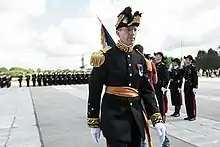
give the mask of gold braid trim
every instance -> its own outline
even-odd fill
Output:
[[[94,67],[100,67],[105,61],[105,55],[104,55],[107,51],[111,49],[111,47],[110,46],[106,46],[106,47],[98,52],[96,52],[92,53],[90,60],[90,65]]]
[[[129,46],[123,43],[119,40],[117,44],[115,45],[122,51],[123,51],[127,53],[132,51],[133,50],[132,46]]]
[[[147,117],[147,115],[144,111],[142,112],[144,117],[145,123],[145,132],[147,137],[148,143],[148,147],[153,147],[152,140],[151,136],[149,123]]]
[[[118,18],[118,20],[115,26],[117,28],[120,23],[124,18],[124,15],[122,13]]]
[[[89,127],[92,128],[98,128],[100,124],[99,118],[87,118],[87,122]]]
[[[163,121],[162,117],[160,113],[154,113],[151,117],[152,124],[155,125],[157,123],[163,123]]]
[[[140,24],[140,16],[138,15],[139,16],[134,16],[134,17],[131,23],[128,24],[128,26],[130,26],[135,23]]]

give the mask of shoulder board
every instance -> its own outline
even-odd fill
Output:
[[[111,49],[111,48],[112,47],[108,46],[104,48],[98,52],[93,52],[90,59],[90,65],[94,67],[100,67],[105,61],[105,55],[104,55],[107,51]]]

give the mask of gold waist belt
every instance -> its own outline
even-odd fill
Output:
[[[106,91],[106,93],[118,96],[125,97],[137,97],[138,95],[138,90],[134,88],[123,86],[107,86],[106,89],[105,93]]]

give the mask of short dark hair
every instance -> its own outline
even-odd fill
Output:
[[[133,47],[134,51],[136,49],[138,49],[139,53],[140,51],[142,54],[144,49],[142,45],[138,44],[137,44]]]

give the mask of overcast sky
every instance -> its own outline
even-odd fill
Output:
[[[206,50],[210,48],[216,49],[220,43],[220,0],[134,0],[57,0],[0,0],[0,66],[12,67],[13,66],[20,66],[26,68],[33,68],[54,69],[75,68],[81,66],[81,57],[84,53],[86,64],[89,64],[89,54],[94,51],[101,49],[100,40],[100,24],[96,17],[97,14],[101,19],[113,38],[117,41],[114,26],[117,20],[117,15],[127,6],[131,6],[134,11],[139,10],[143,13],[139,33],[135,42],[143,45],[146,53],[152,53],[160,50],[169,56],[181,56],[191,54],[195,56],[198,50],[202,49]]]

